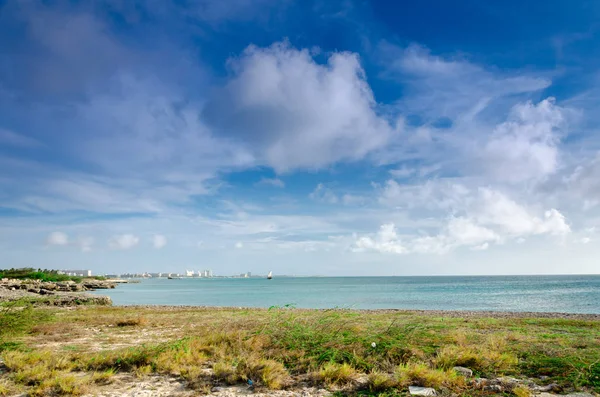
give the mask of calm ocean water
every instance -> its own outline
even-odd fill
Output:
[[[336,308],[379,309],[386,308],[411,309],[517,311],[595,313],[600,314],[600,276],[498,276],[398,277],[274,278],[270,280],[254,278],[248,279],[146,279],[137,284],[123,284],[112,290],[100,290],[95,293],[110,296],[115,305],[188,305],[264,307],[290,304],[303,308]]]

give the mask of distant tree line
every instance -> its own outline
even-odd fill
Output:
[[[66,274],[61,274],[56,270],[25,268],[13,268],[9,269],[0,269],[0,279],[4,278],[15,279],[27,279],[54,282],[74,281],[78,283],[82,281],[83,277],[64,275]],[[105,279],[102,277],[94,276],[93,279]]]

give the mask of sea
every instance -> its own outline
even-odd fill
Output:
[[[551,312],[600,314],[600,275],[574,275],[554,276],[442,276],[402,277],[276,277],[271,280],[264,278],[213,278],[209,279],[193,278],[173,279],[159,278],[141,279],[139,283],[122,284],[111,290],[97,290],[95,294],[111,296],[114,305],[152,305],[246,307],[261,307],[286,306],[302,308],[395,309],[537,312]]]

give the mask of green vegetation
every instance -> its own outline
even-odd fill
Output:
[[[73,281],[79,283],[84,279],[82,277],[70,276],[62,274],[59,274],[57,270],[42,270],[40,269],[36,270],[32,268],[20,268],[16,269],[13,268],[9,269],[0,269],[0,279],[4,278],[24,280],[38,280],[50,282],[58,282]],[[98,280],[105,280],[105,278],[101,276],[94,276],[90,278]]]
[[[410,385],[434,387],[442,393],[475,396],[490,394],[453,370],[456,365],[472,368],[476,377],[512,376],[520,379],[537,378],[537,384],[557,383],[563,390],[584,389],[600,392],[600,322],[596,320],[537,318],[444,317],[410,312],[360,312],[348,310],[317,311],[280,308],[248,310],[197,308],[160,308],[84,307],[68,310],[26,307],[20,308],[24,320],[15,320],[16,307],[2,324],[13,324],[4,343],[14,343],[13,347],[0,353],[9,372],[0,378],[0,397],[3,389],[24,390],[32,395],[78,395],[110,383],[120,373],[130,373],[141,378],[151,373],[172,375],[185,379],[190,388],[205,392],[215,385],[244,383],[251,379],[257,389],[283,389],[307,382],[346,394],[377,395],[402,395]],[[530,389],[521,386],[505,390],[505,395],[527,396]]]

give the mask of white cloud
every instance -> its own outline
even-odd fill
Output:
[[[80,237],[75,243],[76,246],[79,247],[82,252],[90,252],[95,241],[96,240],[92,237]]]
[[[522,236],[543,234],[560,235],[568,234],[571,230],[564,217],[557,209],[551,209],[544,212],[543,217],[539,217],[532,214],[525,208],[501,193],[487,188],[479,189],[479,194],[474,206],[470,211],[479,223],[496,227],[511,236],[522,237]]]
[[[314,191],[309,194],[309,197],[313,200],[327,203],[331,204],[335,204],[339,202],[339,199],[335,193],[330,189],[326,187],[323,183],[319,183],[314,190]]]
[[[69,238],[68,234],[61,232],[53,232],[48,235],[46,242],[46,246],[70,246],[79,248],[83,252],[87,252],[91,251],[94,243],[94,238],[89,236],[85,237],[80,237],[74,240]]]
[[[351,249],[355,252],[376,251],[383,253],[388,253],[403,254],[408,252],[407,248],[403,246],[402,242],[397,234],[395,224],[383,224],[380,228],[377,234],[372,237],[369,236],[357,237],[356,240]]]
[[[445,58],[431,54],[427,48],[417,45],[402,48],[386,43],[382,43],[380,50],[387,69],[387,76],[402,81],[410,88],[399,104],[406,112],[421,114],[433,121],[440,117],[448,117],[453,120],[458,117],[472,117],[491,104],[494,100],[511,95],[534,92],[548,87],[551,83],[548,79],[529,76],[525,74],[506,75],[490,71],[463,58],[457,57]]]
[[[235,248],[238,249],[242,249],[244,246],[245,245],[241,242],[236,242],[235,244]]]
[[[402,208],[452,209],[457,208],[462,208],[470,193],[469,189],[460,183],[450,180],[429,180],[421,184],[403,184],[391,179],[385,182],[384,186],[380,189],[379,202],[387,206]]]
[[[159,249],[163,248],[167,243],[167,239],[164,235],[156,234],[158,235],[154,235],[152,239],[152,243],[154,248]]]
[[[276,187],[283,188],[285,187],[285,184],[281,179],[277,178],[261,178],[261,180],[256,184],[261,185],[268,185]]]
[[[339,161],[357,160],[387,143],[392,133],[391,125],[376,112],[377,104],[367,83],[357,55],[349,52],[336,52],[331,54],[326,64],[317,63],[309,50],[297,50],[285,42],[274,44],[268,48],[248,47],[240,57],[231,60],[231,66],[236,75],[226,88],[206,109],[205,115],[215,128],[233,132],[237,138],[245,141],[253,147],[261,162],[272,167],[279,173],[297,169],[319,169]]]
[[[130,234],[124,234],[118,235],[113,236],[109,239],[108,244],[110,249],[119,250],[126,250],[130,249],[134,247],[138,244],[140,240],[137,236]]]
[[[532,179],[539,179],[555,172],[557,168],[559,159],[559,151],[558,146],[561,136],[565,134],[564,130],[566,123],[563,109],[555,105],[555,101],[552,97],[535,105],[530,102],[525,104],[515,106],[512,111],[510,120],[497,126],[481,154],[481,164],[488,169],[492,175],[502,181],[515,182],[520,182]]]
[[[344,194],[341,198],[341,202],[346,205],[359,205],[363,204],[368,200],[365,196],[349,194]]]
[[[62,232],[53,232],[47,237],[46,242],[46,244],[49,245],[65,246],[69,244],[69,240],[68,235]]]

